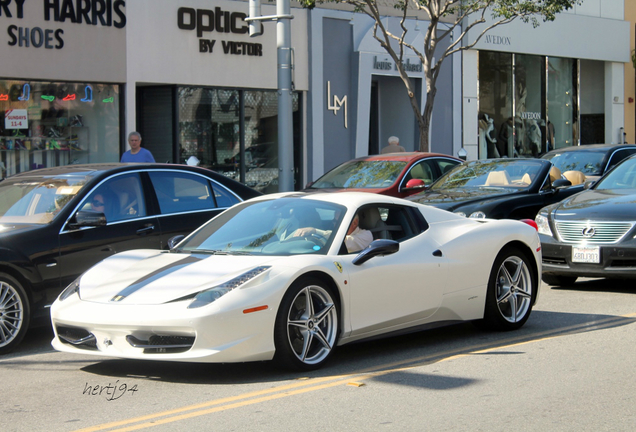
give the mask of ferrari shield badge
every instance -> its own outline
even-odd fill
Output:
[[[344,272],[343,271],[342,265],[338,262],[334,262],[334,264],[340,273]]]

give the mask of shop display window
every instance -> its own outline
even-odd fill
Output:
[[[258,91],[216,88],[180,87],[178,91],[179,107],[179,143],[180,163],[187,163],[188,159],[193,156],[199,161],[199,165],[209,168],[264,193],[278,192],[278,97],[276,91]],[[294,93],[292,102],[294,115],[294,165],[298,168],[300,159],[299,142],[299,101],[298,94]],[[244,141],[244,160],[241,160],[240,141]],[[299,170],[295,169],[295,178],[299,176]]]
[[[579,144],[578,121],[578,97],[577,61],[573,59],[483,51],[479,52],[479,111],[478,126],[479,158],[516,157],[536,157],[552,149]]]
[[[55,82],[8,80],[0,80],[0,105],[4,112],[4,121],[0,126],[0,170],[3,178],[16,173],[39,168],[72,164],[100,162],[115,162],[119,160],[120,122],[119,103],[120,85],[107,84]]]

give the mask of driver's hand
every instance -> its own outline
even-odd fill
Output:
[[[300,228],[295,231],[293,235],[293,237],[305,237],[310,235],[316,232],[315,228],[309,227],[305,227],[307,228]]]

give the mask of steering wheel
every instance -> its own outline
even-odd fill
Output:
[[[328,238],[315,232],[313,233],[306,237],[305,236],[306,240],[310,241],[317,245],[321,247],[323,247],[326,245]]]
[[[327,238],[317,233],[311,233],[311,234],[304,236],[291,237],[284,240],[280,243],[289,243],[295,241],[309,241],[318,246],[323,247],[327,244]]]

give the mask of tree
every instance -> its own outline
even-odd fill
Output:
[[[419,149],[424,152],[429,151],[429,131],[436,93],[436,84],[442,63],[448,57],[456,53],[470,49],[489,31],[497,26],[507,24],[518,18],[537,27],[540,19],[544,21],[553,21],[558,13],[582,2],[582,0],[384,0],[379,5],[377,0],[299,0],[304,7],[313,8],[317,3],[328,2],[352,5],[355,11],[366,14],[375,21],[373,36],[386,51],[395,63],[406,90],[419,127]],[[426,100],[424,110],[421,110],[414,91],[414,86],[407,74],[402,60],[407,50],[416,55],[422,63],[426,87]],[[427,15],[429,24],[425,33],[423,47],[413,46],[406,41],[408,30],[405,24],[408,15],[422,12]],[[399,12],[400,28],[399,32],[390,32],[384,22],[379,8],[392,5]],[[486,26],[469,41],[469,31],[481,25]],[[448,47],[438,52],[439,42],[449,38]],[[441,23],[445,24],[443,30],[437,26]],[[450,35],[460,34],[450,40]],[[492,20],[486,19],[489,14]]]

